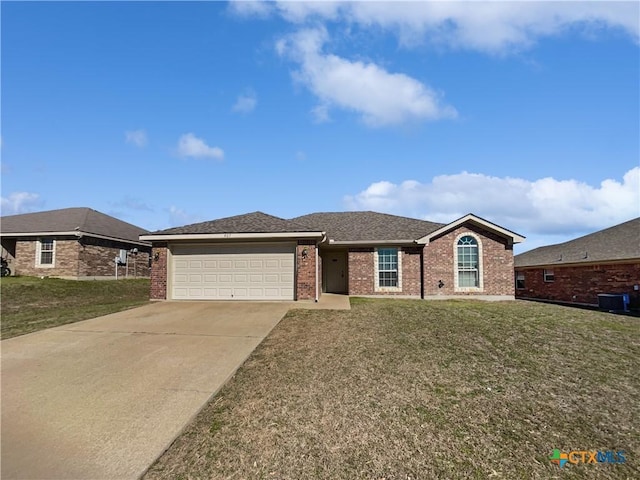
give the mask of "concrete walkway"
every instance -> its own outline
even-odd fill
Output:
[[[1,479],[131,479],[139,477],[169,445],[274,327],[291,307],[305,309],[304,303],[248,302],[162,302],[127,311],[2,341],[2,373]],[[326,296],[324,305],[345,308],[349,298],[332,299]],[[319,303],[307,304],[307,308],[323,308]]]

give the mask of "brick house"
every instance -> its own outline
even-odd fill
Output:
[[[151,245],[139,239],[139,235],[147,233],[146,230],[88,208],[68,208],[56,210],[0,217],[0,235],[3,257],[7,259],[13,275],[44,276],[79,279],[116,278],[116,269],[119,277],[149,277]],[[121,260],[116,268],[116,256]]]
[[[640,308],[640,217],[626,222],[564,243],[541,247],[515,256],[516,298],[535,299],[586,305],[598,305],[598,294],[629,294],[631,308]]]
[[[392,296],[422,298],[474,297],[488,299],[514,299],[513,245],[524,240],[522,236],[471,214],[446,225],[427,221],[373,212],[316,213],[286,220],[259,212],[246,214],[151,233],[140,238],[153,244],[151,280],[151,299],[192,300],[214,299],[317,300],[322,293],[338,293],[362,296]]]

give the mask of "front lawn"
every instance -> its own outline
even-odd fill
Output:
[[[132,279],[96,281],[81,281],[31,277],[5,277],[0,280],[1,335],[4,339],[52,327],[112,313],[145,304],[149,301],[149,279]]]
[[[314,479],[531,478],[638,478],[640,474],[639,406],[640,402],[640,331],[637,318],[528,302],[487,303],[471,301],[440,301],[352,299],[352,311],[291,310],[223,389],[148,472],[146,478]],[[566,454],[573,450],[625,450],[626,464],[566,464],[562,469],[548,460],[555,448]]]

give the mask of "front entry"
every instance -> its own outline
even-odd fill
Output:
[[[347,267],[347,251],[329,251],[323,253],[322,258],[323,282],[325,293],[337,293],[344,294],[348,293],[348,284],[347,280],[348,276]]]

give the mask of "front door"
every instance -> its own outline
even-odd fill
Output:
[[[323,262],[322,266],[324,274],[325,293],[347,293],[347,251],[337,251],[335,252],[327,252],[322,256]]]

